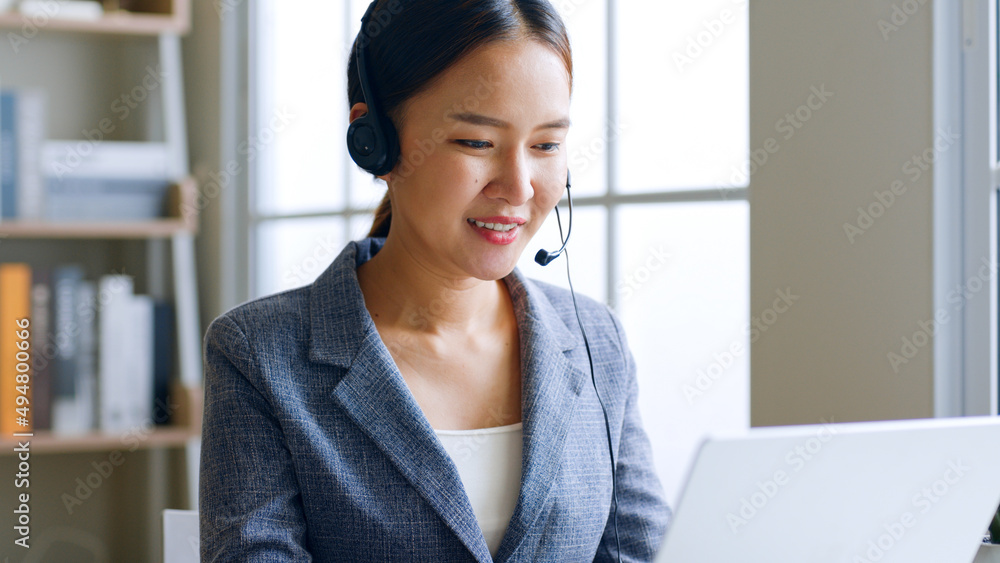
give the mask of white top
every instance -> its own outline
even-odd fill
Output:
[[[514,511],[520,488],[522,453],[522,422],[505,426],[468,430],[434,430],[456,466],[491,554],[495,555]]]

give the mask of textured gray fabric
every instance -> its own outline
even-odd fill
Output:
[[[351,242],[314,284],[241,304],[213,321],[205,337],[205,402],[200,483],[200,522],[202,561],[492,561],[457,471],[407,387],[366,310],[355,270],[381,248],[384,238]],[[521,342],[523,447],[521,490],[514,513],[498,552],[496,561],[614,561],[616,554],[611,522],[611,475],[604,419],[591,380],[585,350],[568,290],[526,279],[516,270],[505,280],[514,305]],[[634,363],[618,320],[606,306],[579,296],[580,313],[588,332],[598,386],[608,411],[618,468],[618,524],[623,561],[651,561],[671,515],[652,465],[651,449],[639,417]]]

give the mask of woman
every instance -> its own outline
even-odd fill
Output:
[[[579,316],[587,332],[596,384],[607,411],[616,468],[617,513],[612,504],[612,472],[604,414],[591,380],[590,364],[571,296],[565,290],[525,279],[514,266],[567,184],[565,149],[572,78],[570,49],[564,26],[548,0],[383,0],[373,3],[348,63],[350,119],[357,126],[370,110],[400,149],[377,174],[388,186],[369,238],[351,243],[312,285],[243,304],[213,321],[206,336],[206,394],[201,475],[202,560],[431,561],[614,561],[642,561],[652,559],[669,516],[637,408],[635,368],[618,320],[604,305],[581,298]],[[371,152],[367,135],[354,149]]]

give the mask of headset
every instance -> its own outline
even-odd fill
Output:
[[[373,0],[361,20],[362,26],[355,43],[356,60],[363,97],[369,112],[351,122],[347,134],[348,150],[353,160],[363,169],[377,176],[384,175],[393,169],[400,156],[398,133],[388,117],[380,112],[368,80],[368,69],[366,65],[366,46],[370,44],[371,37],[365,35],[378,0]],[[611,460],[613,521],[619,563],[621,562],[621,551],[617,525],[616,463],[607,411],[597,386],[589,342],[579,311],[570,273],[568,253],[566,249],[572,230],[572,212],[571,175],[567,169],[566,185],[569,215],[567,232],[564,238],[558,205],[555,210],[562,245],[558,250],[551,252],[541,249],[536,254],[535,261],[542,266],[546,266],[561,255],[566,257],[567,276],[577,320],[582,333],[589,363],[592,383],[604,417]]]
[[[351,122],[347,134],[347,146],[352,159],[363,169],[377,176],[385,175],[394,168],[400,156],[400,152],[397,132],[390,119],[380,111],[368,80],[368,70],[366,66],[366,45],[370,45],[371,37],[365,35],[378,0],[373,0],[362,18],[362,26],[355,44],[356,60],[363,98],[368,108],[367,113]]]
[[[567,196],[569,200],[569,224],[567,233],[565,238],[562,237],[561,219],[559,217],[558,207],[556,207],[557,221],[560,232],[560,237],[562,244],[558,250],[551,252],[541,249],[535,254],[535,261],[542,266],[546,266],[561,255],[565,250],[571,233],[572,225],[572,201],[570,193],[571,183],[571,178],[570,171],[567,169],[567,179],[566,184]]]

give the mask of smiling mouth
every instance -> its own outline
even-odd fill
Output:
[[[479,227],[503,233],[507,232],[517,227],[518,223],[511,223],[507,224],[503,223],[487,223],[470,218],[466,221]]]

